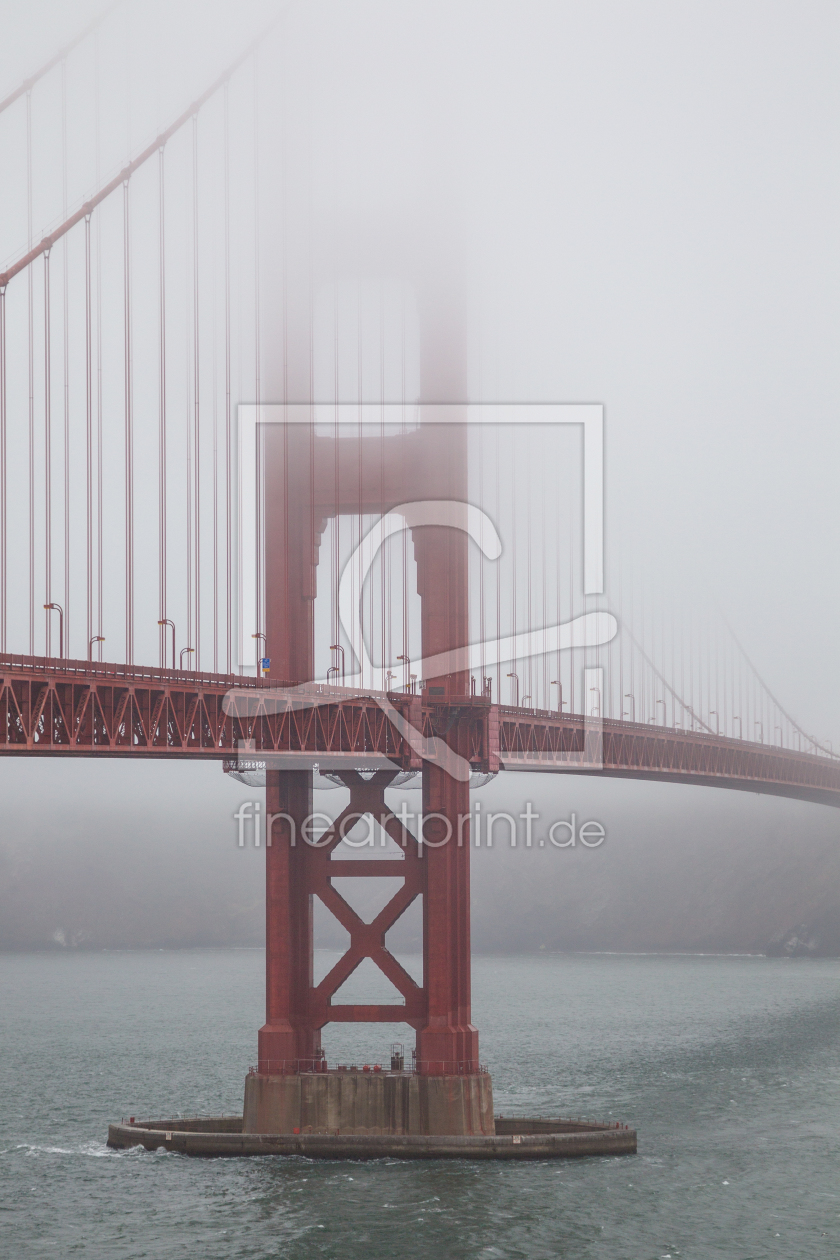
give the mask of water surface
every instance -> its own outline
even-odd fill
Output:
[[[202,1161],[162,1152],[109,1152],[104,1144],[108,1122],[129,1115],[238,1112],[262,1014],[263,958],[258,950],[203,951],[0,956],[0,1251],[4,1256],[175,1257],[334,1257],[346,1260],[404,1257],[546,1258],[636,1260],[833,1256],[840,1252],[840,962],[728,957],[618,956],[523,956],[474,958],[474,1015],[481,1032],[482,1057],[492,1068],[497,1111],[621,1118],[640,1130],[637,1157],[532,1163],[320,1163],[276,1157]],[[385,1060],[388,1036],[379,1029],[326,1029],[330,1058]]]

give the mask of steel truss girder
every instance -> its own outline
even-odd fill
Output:
[[[344,695],[335,687],[314,705],[299,708],[283,694],[289,685],[273,680],[23,656],[0,655],[0,755],[48,755],[194,757],[203,759],[270,758],[273,753],[299,757],[298,765],[334,757],[336,764],[380,758],[401,769],[419,769],[420,759],[375,698]],[[596,725],[601,732],[603,762],[592,766],[580,763],[593,719],[493,705],[480,697],[454,696],[432,702],[425,697],[391,694],[387,703],[416,728],[424,739],[445,735],[455,720],[466,739],[462,753],[474,769],[592,773],[739,788],[840,805],[840,759],[701,733],[606,719]],[[234,712],[226,713],[223,700],[234,687],[243,699]]]

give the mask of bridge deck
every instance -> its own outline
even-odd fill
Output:
[[[840,806],[840,758],[674,728],[495,705],[480,697],[453,697],[440,701],[400,694],[363,695],[336,687],[313,687],[304,700],[288,691],[289,684],[275,680],[51,658],[0,655],[0,755],[199,758],[224,760],[236,756],[273,761],[277,765],[363,766],[386,762],[404,769],[420,768],[420,756],[388,714],[395,711],[426,737],[444,736],[454,720],[468,727],[469,762],[475,769],[590,774],[737,788]]]

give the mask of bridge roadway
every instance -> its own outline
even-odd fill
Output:
[[[286,769],[317,763],[323,769],[374,767],[385,759],[404,770],[419,769],[422,763],[416,740],[408,742],[405,724],[395,724],[386,710],[396,711],[428,740],[435,735],[446,738],[477,772],[516,771],[590,774],[732,788],[840,806],[840,758],[674,728],[497,705],[481,697],[451,697],[434,702],[422,695],[373,696],[313,684],[306,699],[288,694],[289,685],[275,680],[106,663],[0,654],[0,755],[256,759]]]

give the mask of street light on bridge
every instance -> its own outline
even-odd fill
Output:
[[[175,670],[176,642],[176,631],[174,621],[168,618],[159,619],[157,624],[162,627],[170,627],[172,632],[172,669]]]
[[[183,670],[183,655],[188,654],[194,653],[195,649],[191,647],[186,647],[181,650],[179,664],[180,662],[180,669]]]
[[[506,677],[515,680],[515,707],[519,707],[519,680],[518,675],[514,672],[509,672]]]
[[[340,665],[342,686],[345,686],[345,654],[344,649],[339,643],[334,645],[330,645],[330,651],[338,651],[341,655],[341,667]]]
[[[63,648],[64,638],[64,615],[63,610],[59,604],[55,602],[44,603],[44,609],[58,611],[59,615],[59,659],[63,658],[64,654]]]
[[[558,698],[558,713],[562,715],[562,710],[566,703],[563,699],[562,680],[551,680],[551,686],[557,685],[559,689]]]
[[[635,697],[633,693],[625,693],[625,698],[631,699],[632,703],[632,714],[631,719],[634,723],[636,720],[635,701]]]
[[[96,643],[101,643],[105,641],[105,636],[99,635],[93,635],[89,641],[88,652],[88,660],[92,662],[92,655],[93,645]]]

